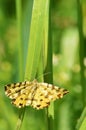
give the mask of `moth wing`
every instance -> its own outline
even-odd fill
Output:
[[[38,109],[42,109],[49,106],[50,102],[63,97],[67,92],[68,94],[68,91],[66,89],[60,88],[56,86],[50,85],[52,84],[42,83],[38,83],[37,86],[37,90],[35,92],[33,100],[31,106],[34,108]]]
[[[15,106],[20,108],[31,104],[32,93],[34,93],[34,88],[33,90],[34,87],[32,82],[25,81],[25,82],[10,84],[5,86],[5,93],[11,100],[12,98],[12,104],[17,105]]]
[[[26,90],[28,89],[26,88],[31,89],[30,85],[31,87],[31,82],[25,81],[23,82],[16,83],[5,85],[5,93],[9,98],[14,99],[19,95],[22,95],[20,94],[24,93],[25,89]]]

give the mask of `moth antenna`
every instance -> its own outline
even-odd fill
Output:
[[[36,79],[38,79],[42,76],[44,76],[50,74],[52,72],[48,72],[43,74],[42,74],[37,77]]]
[[[46,72],[48,73],[41,74],[36,78],[31,81],[36,80],[37,80],[42,76],[44,76],[50,74],[52,72]],[[28,81],[28,78],[25,78],[25,81]]]

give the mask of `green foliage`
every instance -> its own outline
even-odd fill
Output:
[[[85,107],[81,115],[79,120],[78,121],[76,128],[78,130],[85,130],[86,128],[86,107]]]

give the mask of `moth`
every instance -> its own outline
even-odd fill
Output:
[[[30,106],[29,105],[33,107],[34,108],[38,109],[42,109],[47,107],[49,106],[51,101],[53,101],[57,99],[63,98],[63,96],[69,92],[69,91],[63,88],[61,88],[57,86],[51,85],[53,84],[44,83],[40,83],[35,80],[34,80],[31,82],[27,81],[15,83],[10,84],[6,85],[5,86],[5,93],[12,101],[12,105],[13,103],[16,107],[21,108],[26,106]]]

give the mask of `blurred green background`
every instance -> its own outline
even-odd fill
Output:
[[[85,71],[86,63],[86,43],[85,45],[86,39],[86,1],[84,0],[82,2],[82,17],[81,19],[78,13],[78,0],[52,0],[51,3],[51,26],[53,50],[53,72],[54,84],[57,85],[67,88],[71,92],[61,100],[59,101],[55,101],[55,130],[75,130],[79,119],[84,108],[85,108],[86,100],[86,84],[86,69]],[[17,127],[16,126],[18,115],[18,109],[11,105],[10,100],[5,96],[4,91],[4,85],[10,83],[15,82],[19,82],[18,67],[18,51],[18,36],[17,23],[16,8],[16,4],[15,0],[0,0],[0,130],[13,130]],[[36,111],[29,107],[26,107],[26,112],[22,126],[21,130],[45,130],[46,126],[44,112],[43,110]],[[24,12],[24,18],[26,14],[26,18],[27,16],[28,11],[27,8],[28,4],[25,4],[31,2],[27,0],[26,1],[22,0],[22,7]],[[79,19],[82,23],[82,26],[83,32],[80,37],[79,27],[80,27],[79,23]],[[80,39],[82,39],[83,43],[80,43]],[[86,116],[85,114],[84,117]],[[86,128],[86,124],[85,127]]]

